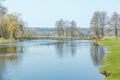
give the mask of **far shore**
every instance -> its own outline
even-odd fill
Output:
[[[7,43],[12,43],[26,40],[31,40],[38,39],[42,39],[55,40],[90,40],[90,38],[86,38],[74,37],[73,38],[69,37],[65,37],[51,36],[33,36],[29,37],[19,37],[18,40],[14,39],[10,39],[0,38],[0,44]]]

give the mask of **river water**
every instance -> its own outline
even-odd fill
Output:
[[[86,40],[78,40],[68,41],[48,40],[29,40],[31,41],[26,41],[15,43],[4,44],[0,44],[0,80],[104,80],[104,76],[100,74],[99,69],[103,64],[103,59],[107,52],[107,49],[103,47],[96,44],[93,44],[92,41]]]

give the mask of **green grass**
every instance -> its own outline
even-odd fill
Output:
[[[99,44],[107,47],[109,51],[108,50],[108,54],[109,55],[105,56],[104,60],[104,64],[100,69],[101,72],[107,71],[106,72],[110,73],[110,76],[105,78],[105,80],[120,80],[120,39],[107,39],[102,41],[99,43]]]
[[[8,39],[0,38],[0,43],[9,43],[18,42],[18,40],[10,39]]]

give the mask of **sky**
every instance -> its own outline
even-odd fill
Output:
[[[65,20],[69,20],[70,21],[75,20],[77,24],[78,27],[87,28],[90,26],[90,20],[92,17],[94,12],[97,11],[106,11],[110,17],[110,14],[111,16],[113,12],[118,12],[116,13],[120,14],[120,0],[5,0],[2,4],[8,8],[8,13],[18,13],[22,14],[22,19],[27,23],[29,27],[40,27],[44,28],[49,27],[55,27],[55,23],[56,21],[61,19]]]

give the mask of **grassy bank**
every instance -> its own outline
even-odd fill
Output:
[[[109,51],[108,50],[108,54],[104,59],[104,66],[100,68],[101,73],[105,75],[106,76],[105,80],[120,80],[120,39],[107,39],[105,40],[101,41],[103,42],[99,42],[99,44],[107,47]]]
[[[18,42],[18,40],[10,39],[8,39],[0,38],[0,43],[9,43]]]

